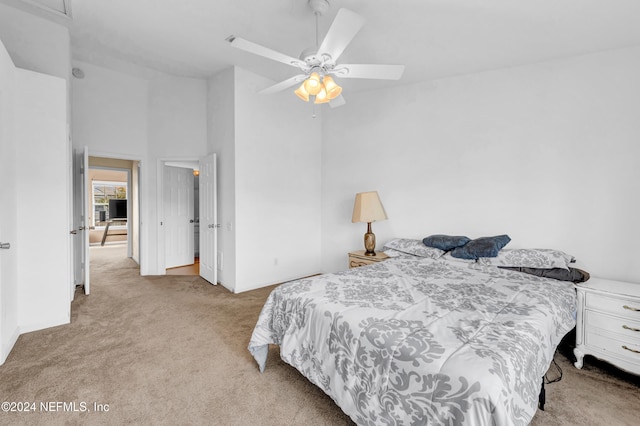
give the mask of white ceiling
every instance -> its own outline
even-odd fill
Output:
[[[363,16],[366,24],[345,51],[339,62],[405,64],[407,70],[399,84],[550,60],[563,57],[640,44],[640,0],[330,0],[330,11],[320,18],[320,40],[340,7],[345,7]],[[72,22],[70,26],[74,59],[118,69],[132,63],[182,76],[206,78],[231,65],[237,65],[277,81],[296,75],[297,69],[232,48],[224,39],[233,34],[295,57],[304,49],[315,44],[315,17],[304,0],[71,0]],[[342,85],[356,89],[375,87],[376,82],[343,80]]]

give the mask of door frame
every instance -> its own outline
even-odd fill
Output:
[[[144,242],[142,225],[145,206],[142,202],[144,181],[143,176],[144,162],[143,158],[135,156],[131,156],[123,154],[117,154],[101,151],[95,151],[89,148],[89,157],[102,158],[117,160],[136,161],[138,169],[137,198],[134,202],[138,205],[137,235],[138,257],[138,265],[141,272],[147,267],[147,263],[142,255],[143,251],[146,251],[146,243],[143,248],[143,242]],[[133,258],[132,255],[133,232],[131,232],[131,224],[127,223],[128,231],[128,257]],[[132,181],[133,177],[131,172],[128,172],[128,191],[132,191]],[[127,203],[128,215],[132,215],[132,203]],[[90,168],[99,168],[127,170],[123,169],[98,166],[94,166]],[[88,258],[87,267],[89,267],[90,263]]]
[[[166,275],[166,252],[164,230],[163,226],[160,224],[163,222],[164,214],[164,169],[165,165],[172,165],[166,163],[183,163],[199,167],[199,161],[201,157],[193,156],[195,157],[165,157],[157,159],[157,195],[156,199],[157,203],[156,210],[158,212],[157,221],[157,262],[159,275]],[[196,238],[193,234],[191,238]]]

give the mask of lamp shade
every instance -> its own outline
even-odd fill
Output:
[[[386,220],[387,216],[378,194],[377,191],[371,191],[356,194],[352,219],[352,223],[361,222],[369,223],[375,221]]]
[[[299,98],[306,102],[310,101],[309,100],[309,93],[306,91],[304,83],[300,85],[294,92]]]
[[[322,86],[321,84],[320,75],[316,72],[312,72],[310,76],[304,81],[304,87],[308,94],[313,95],[317,95],[320,91]]]
[[[330,99],[327,97],[327,93],[325,88],[324,85],[321,85],[321,88],[319,92],[316,96],[314,102],[316,104],[320,104],[329,102]]]
[[[327,99],[331,100],[335,98],[341,94],[342,90],[342,88],[338,85],[335,82],[328,74],[327,76],[325,76],[323,80],[323,84],[325,88],[327,95]]]

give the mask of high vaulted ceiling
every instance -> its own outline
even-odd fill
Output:
[[[563,57],[640,44],[640,0],[330,0],[330,10],[319,19],[321,40],[340,7],[348,8],[366,19],[364,26],[340,58],[340,62],[357,63],[406,64],[406,71],[400,84],[550,60]],[[224,39],[233,34],[295,57],[305,48],[315,45],[315,17],[305,0],[63,0],[69,3],[73,20],[70,26],[74,59],[117,68],[132,63],[183,76],[206,78],[231,65],[237,65],[277,81],[296,75],[296,69],[232,48]],[[350,80],[349,84],[364,88],[371,87],[371,82]]]

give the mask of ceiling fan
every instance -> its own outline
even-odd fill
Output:
[[[316,46],[305,49],[298,59],[233,35],[229,36],[226,40],[234,47],[298,68],[302,73],[262,90],[258,93],[265,94],[271,94],[284,90],[302,82],[300,86],[295,90],[295,94],[303,100],[308,102],[313,97],[314,104],[328,103],[333,107],[342,105],[346,102],[341,94],[342,88],[336,84],[332,77],[349,78],[398,80],[404,72],[404,65],[360,64],[338,64],[337,60],[364,24],[363,17],[347,9],[341,8],[337,14],[322,42],[318,44],[318,18],[328,10],[329,4],[327,0],[309,0],[309,5],[316,17]]]

